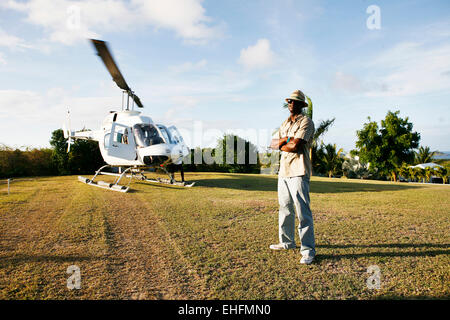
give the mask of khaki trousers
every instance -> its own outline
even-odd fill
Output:
[[[309,184],[309,177],[305,176],[299,176],[295,177],[278,177],[279,221],[279,241],[284,245],[286,249],[296,247],[295,240],[295,211],[299,220],[298,230],[301,243],[301,253],[303,257],[315,257],[315,244],[313,220],[312,213],[310,209]]]

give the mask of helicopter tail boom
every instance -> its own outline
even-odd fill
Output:
[[[96,131],[72,131],[63,124],[63,130],[64,136],[67,140],[68,146],[67,152],[70,152],[70,148],[71,144],[73,144],[74,140],[78,139],[85,140],[91,140],[98,141],[98,135]]]

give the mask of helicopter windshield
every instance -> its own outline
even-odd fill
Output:
[[[170,133],[164,125],[161,125],[159,124],[157,125],[166,142],[170,144],[174,144],[175,143],[172,139],[172,137]]]
[[[159,144],[164,142],[162,138],[160,136],[157,130],[153,125],[149,124],[135,124],[133,127],[133,131],[135,136],[137,145],[141,147],[147,147],[152,145]]]

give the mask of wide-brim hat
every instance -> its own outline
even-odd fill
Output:
[[[304,94],[303,92],[299,90],[295,90],[290,96],[291,97],[286,98],[286,103],[289,100],[293,100],[302,102],[306,103],[306,99]]]

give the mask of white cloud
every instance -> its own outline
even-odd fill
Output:
[[[176,31],[177,35],[190,42],[196,42],[203,43],[207,40],[213,39],[222,35],[222,26],[210,26],[212,19],[205,15],[205,10],[201,4],[202,0],[185,0],[181,1],[175,0],[155,0],[151,1],[145,0],[134,0],[133,2],[140,10],[146,20],[158,28],[164,28]]]
[[[0,90],[0,111],[0,122],[3,134],[0,138],[2,143],[5,143],[10,146],[21,146],[25,145],[35,147],[39,146],[48,147],[48,143],[52,131],[62,127],[63,122],[67,120],[67,110],[70,109],[71,130],[81,130],[83,127],[94,130],[100,128],[101,122],[111,110],[120,110],[120,98],[116,97],[75,97],[73,93],[60,88],[53,88],[45,92],[39,92],[27,90]]]
[[[172,72],[176,73],[180,73],[189,72],[197,70],[202,69],[207,65],[207,61],[204,59],[194,63],[190,62],[186,62],[182,64],[178,65],[170,66],[169,69]]]
[[[351,94],[365,94],[370,95],[376,92],[381,95],[382,94],[386,94],[388,90],[388,85],[384,82],[381,81],[384,79],[374,79],[359,77],[349,73],[339,71],[334,74],[334,77],[332,83],[333,88],[346,93]]]
[[[65,119],[65,114],[70,108],[71,114],[79,125],[87,125],[89,129],[100,127],[100,123],[114,105],[116,110],[120,110],[121,98],[113,97],[76,97],[62,88],[52,88],[44,92],[39,92],[28,90],[0,90],[0,105],[6,107],[0,109],[0,120],[3,122],[7,120],[5,124],[14,124],[16,120],[33,123],[46,123],[50,127],[55,126],[59,127]],[[27,131],[26,126],[20,126],[22,130]],[[7,109],[9,105],[12,109]]]
[[[333,87],[339,90],[341,90],[349,92],[360,92],[364,90],[362,83],[362,81],[356,77],[350,74],[344,73],[339,71],[335,73],[333,81]]]
[[[4,8],[21,12],[26,15],[25,21],[43,28],[50,41],[71,45],[86,38],[99,38],[102,33],[110,31],[129,31],[138,26],[150,26],[172,30],[186,41],[195,42],[204,42],[219,36],[221,32],[220,27],[209,25],[212,19],[206,16],[200,0],[187,0],[183,1],[171,0],[155,0],[151,1],[141,0],[133,0],[129,1],[121,0],[31,0],[24,2],[12,0],[0,4]],[[10,37],[9,42],[19,41]]]
[[[39,111],[39,106],[42,106],[44,101],[43,97],[39,94],[35,92],[27,90],[0,90],[0,104],[2,107],[0,110],[0,118],[7,118],[11,114],[11,110],[14,110],[13,114],[22,115],[25,117],[29,117]]]
[[[4,54],[0,52],[0,65],[6,65],[7,63],[5,57],[4,59]]]
[[[377,88],[373,89],[368,92],[368,96],[405,96],[450,90],[450,78],[446,74],[450,69],[450,47],[447,43],[438,45],[432,45],[424,43],[403,42],[384,52],[368,65],[373,70],[379,70],[374,75],[376,81],[384,84],[384,91]]]
[[[247,69],[255,69],[267,67],[273,64],[275,56],[270,47],[270,41],[266,39],[259,39],[255,45],[246,48],[241,50],[239,59],[239,63],[243,65]]]
[[[180,114],[192,113],[192,109],[199,103],[199,99],[195,97],[191,96],[174,96],[169,99],[170,101],[174,106],[168,108],[164,115],[165,120],[166,119],[172,119],[176,117],[180,117]]]
[[[8,49],[25,48],[29,47],[30,46],[26,44],[24,40],[20,38],[13,35],[8,34],[7,32],[0,27],[0,46],[10,48]]]
[[[417,95],[441,92],[448,92],[450,89],[450,47],[447,43],[431,44],[424,41],[423,43],[411,42],[402,42],[378,54],[370,61],[366,63],[354,65],[352,68],[345,71],[339,71],[335,73],[332,82],[332,87],[340,91],[352,94],[361,94],[370,97],[392,97],[413,96]],[[354,71],[358,75],[353,75]]]
[[[96,30],[104,31],[113,30],[121,30],[130,25],[133,20],[132,15],[122,1],[112,0],[77,1],[63,0],[32,0],[25,2],[20,2],[12,0],[2,4],[3,7],[21,12],[26,15],[25,22],[42,27],[48,36],[48,40],[69,45],[82,40],[88,37],[98,37]]]

